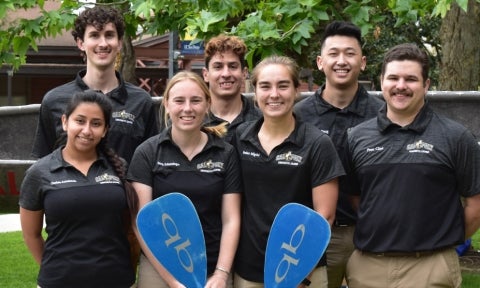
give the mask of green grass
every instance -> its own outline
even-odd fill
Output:
[[[0,233],[0,287],[7,288],[17,288],[30,287],[28,288],[36,287],[36,279],[39,267],[27,249],[22,237],[21,232],[8,232],[6,233]]]
[[[472,236],[472,247],[477,250],[480,250],[480,230],[478,231],[477,232],[477,233]]]
[[[463,279],[462,284],[462,288],[478,288],[480,285],[480,274],[468,273],[463,273],[462,275]],[[477,233],[473,235],[472,240],[472,248],[475,250],[480,250],[480,233],[478,230]]]
[[[38,266],[24,244],[21,232],[8,232],[6,233],[0,233],[0,287],[5,288],[27,288],[36,287],[36,279],[38,271]],[[462,273],[463,279],[462,288],[476,288],[480,287],[480,274],[468,273]],[[472,238],[472,245],[475,250],[480,250],[480,230]]]
[[[462,273],[462,279],[463,277],[462,284],[461,288],[478,288],[480,285],[480,274],[468,273]]]

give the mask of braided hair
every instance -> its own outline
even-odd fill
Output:
[[[108,130],[107,133],[102,139],[97,146],[97,150],[105,155],[106,155],[108,161],[113,168],[116,174],[122,182],[125,190],[129,212],[131,217],[135,217],[138,211],[138,196],[130,182],[127,181],[126,177],[127,165],[126,161],[116,154],[114,150],[108,147],[107,141]],[[110,126],[112,110],[113,110],[112,105],[107,96],[100,92],[92,90],[88,90],[75,93],[65,109],[64,115],[68,118],[79,105],[83,103],[93,103],[98,105],[102,111],[104,117],[105,125],[108,129]],[[56,146],[63,145],[66,141],[66,133],[63,133],[57,141]]]

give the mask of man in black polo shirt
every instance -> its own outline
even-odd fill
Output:
[[[124,81],[121,76],[115,69],[116,58],[122,47],[122,40],[125,28],[123,18],[119,11],[105,6],[96,6],[92,8],[88,8],[81,13],[76,20],[74,29],[72,33],[79,49],[84,53],[86,60],[86,69],[80,71],[75,80],[50,90],[44,97],[41,104],[38,124],[32,153],[34,157],[40,158],[53,151],[58,137],[63,131],[61,123],[61,117],[67,104],[76,91],[95,90],[100,91],[107,95],[111,100],[113,107],[111,126],[109,130],[108,145],[115,150],[117,154],[129,162],[136,147],[145,140],[151,136],[158,134],[158,128],[157,113],[150,95],[145,90]]]
[[[356,248],[347,265],[347,279],[349,288],[364,287],[461,287],[461,273],[457,255],[454,247],[476,232],[480,224],[480,148],[474,136],[461,125],[434,112],[424,98],[430,85],[428,57],[426,53],[413,44],[400,44],[387,51],[382,65],[381,84],[386,106],[380,110],[378,116],[349,130],[348,137],[350,164],[347,169],[354,171],[358,184],[359,208],[354,240]]]
[[[228,123],[228,131],[225,140],[230,143],[236,129],[241,123],[258,119],[261,115],[260,110],[254,105],[254,101],[242,95],[241,92],[243,86],[248,72],[246,65],[245,56],[247,48],[243,40],[235,36],[220,35],[209,40],[205,47],[205,68],[203,68],[203,73],[204,81],[208,84],[212,100],[210,110],[209,117],[206,123],[209,126],[215,126],[224,122]]]
[[[345,166],[346,158],[346,135],[347,129],[376,116],[377,112],[383,104],[382,100],[372,96],[358,82],[359,74],[366,68],[366,58],[362,53],[361,30],[351,22],[335,21],[326,26],[321,46],[321,55],[317,57],[318,68],[326,75],[326,83],[316,91],[314,95],[303,100],[296,104],[295,112],[298,117],[313,124],[329,136],[334,144],[342,162]],[[339,196],[330,244],[327,249],[327,260],[328,284],[329,288],[339,288],[342,284],[345,274],[347,261],[354,249],[353,236],[356,219],[356,215],[346,191],[350,184],[345,176],[340,176],[339,181]]]

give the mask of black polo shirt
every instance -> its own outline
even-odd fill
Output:
[[[440,249],[464,242],[464,212],[460,198],[473,196],[480,192],[480,153],[479,146],[473,135],[460,124],[437,114],[426,103],[413,122],[405,127],[401,127],[391,122],[386,116],[386,108],[380,111],[378,117],[363,123],[349,130],[348,141],[351,158],[351,166],[359,184],[360,204],[354,240],[356,248],[367,251],[376,252],[396,251],[409,252]]]
[[[124,228],[123,216],[127,208],[127,202],[123,185],[104,156],[100,155],[99,159],[93,163],[86,176],[62,159],[61,148],[40,159],[28,169],[21,185],[19,203],[22,208],[33,211],[44,210],[47,236],[38,278],[38,286],[45,287],[129,287],[135,282],[134,270],[131,266],[129,245]]]
[[[158,134],[158,114],[153,103],[151,96],[144,90],[128,82],[124,82],[120,74],[116,71],[116,75],[119,82],[119,86],[107,94],[113,106],[111,124],[108,135],[108,146],[114,149],[117,154],[129,162],[136,147],[145,140],[154,135]],[[67,105],[71,99],[74,93],[88,90],[89,88],[82,79],[86,75],[86,70],[82,70],[77,75],[75,80],[50,90],[44,97],[42,101],[33,148],[32,155],[37,158],[43,157],[53,151],[57,139],[63,132],[61,121],[61,117]]]
[[[239,245],[235,260],[235,271],[242,277],[250,281],[263,282],[264,272],[265,252],[270,228],[277,213],[282,206],[288,203],[294,202],[302,204],[312,208],[312,189],[344,174],[343,168],[330,138],[312,125],[301,121],[296,121],[294,130],[284,142],[277,146],[267,155],[262,147],[258,138],[258,133],[263,122],[263,117],[252,123],[245,123],[236,130],[235,143],[241,162],[244,191],[242,226]],[[326,265],[325,257],[321,260],[320,265]]]
[[[241,193],[242,189],[240,169],[237,155],[234,147],[218,137],[208,133],[208,142],[201,152],[194,157],[191,161],[183,154],[178,146],[171,140],[171,128],[167,128],[159,135],[152,137],[140,145],[136,151],[129,166],[128,177],[130,181],[138,182],[152,187],[152,198],[155,199],[163,195],[173,192],[179,192],[186,195],[193,203],[199,216],[205,238],[207,253],[207,271],[208,275],[214,272],[217,263],[220,246],[222,227],[221,211],[223,194],[232,193]]]
[[[376,97],[370,95],[360,84],[353,100],[347,107],[340,109],[333,106],[321,97],[326,85],[324,85],[317,90],[313,96],[307,97],[295,105],[294,110],[298,117],[314,125],[323,132],[329,135],[338,153],[343,165],[346,165],[347,157],[347,129],[355,126],[363,122],[376,116],[380,108],[384,105],[384,101]],[[356,221],[356,213],[352,207],[348,197],[348,190],[351,183],[346,176],[339,177],[339,197],[337,206],[335,223],[343,225],[353,225]]]
[[[245,122],[256,120],[261,117],[262,114],[258,107],[256,107],[253,98],[248,98],[242,94],[241,98],[242,102],[242,111],[232,122],[227,125],[228,129],[227,133],[224,138],[228,143],[232,143],[232,139],[235,133],[235,131],[239,125]],[[211,111],[205,121],[206,126],[214,126],[218,125],[227,121],[214,115]]]

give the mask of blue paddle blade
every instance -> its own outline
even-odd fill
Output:
[[[275,218],[271,228],[267,244],[266,250],[264,272],[264,284],[265,288],[288,288],[297,287],[308,274],[315,268],[325,251],[330,240],[331,233],[329,224],[326,219],[315,211],[303,205],[296,203],[290,203],[285,205],[280,209]]]
[[[137,216],[137,225],[139,233],[141,237],[158,261],[179,281],[188,288],[204,287],[206,283],[206,273],[207,271],[205,242],[201,224],[194,206],[188,197],[180,193],[174,192],[160,197],[145,205],[139,212]]]

